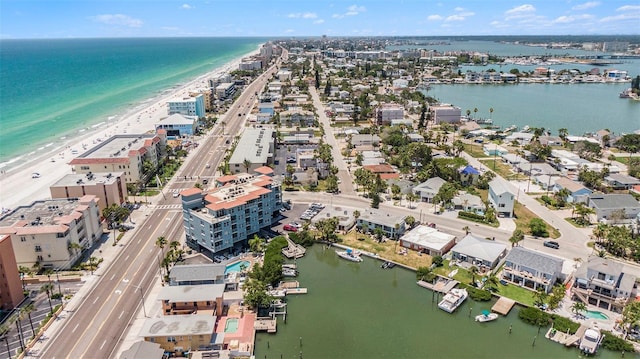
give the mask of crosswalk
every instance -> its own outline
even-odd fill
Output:
[[[176,210],[176,209],[180,210],[182,209],[182,205],[180,204],[166,204],[164,205],[151,205],[150,208],[154,209],[165,210],[169,209],[170,210]]]

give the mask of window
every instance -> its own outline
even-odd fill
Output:
[[[35,245],[35,252],[42,252],[41,246],[39,245]]]
[[[20,238],[21,242],[25,242],[26,241],[26,237],[22,236]]]
[[[167,337],[167,342],[171,343],[175,343],[176,342],[176,338],[174,337]]]

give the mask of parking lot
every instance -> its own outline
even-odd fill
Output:
[[[289,224],[301,228],[304,223],[312,218],[324,208],[324,205],[317,203],[308,206],[303,204],[291,204],[291,209],[285,211],[281,213],[283,217],[277,225],[272,228],[273,230],[281,232],[286,232],[285,226]]]

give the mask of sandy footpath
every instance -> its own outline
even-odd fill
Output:
[[[208,87],[207,80],[215,75],[236,70],[242,58],[259,53],[258,49],[240,57],[214,70],[170,91],[163,92],[160,96],[143,105],[139,104],[127,113],[117,122],[88,129],[67,143],[59,143],[53,146],[51,151],[29,160],[24,164],[7,171],[3,171],[0,175],[0,206],[4,210],[31,203],[32,201],[50,198],[49,187],[65,175],[73,173],[71,166],[67,164],[75,157],[110,137],[117,134],[128,134],[143,133],[154,130],[154,126],[159,120],[168,116],[166,103],[169,99],[186,96],[189,92]],[[41,174],[39,178],[32,178],[33,173]]]

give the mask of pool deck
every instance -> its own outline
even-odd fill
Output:
[[[244,312],[244,309],[236,305],[232,305],[229,310],[228,315],[220,318],[216,327],[216,333],[224,334],[224,343],[225,347],[229,347],[232,344],[237,344],[242,350],[240,351],[246,351],[250,352],[253,350],[254,340],[254,324],[256,317],[255,313],[248,312]],[[225,333],[225,328],[228,320],[233,318],[238,319],[238,325],[237,330],[233,333]]]

